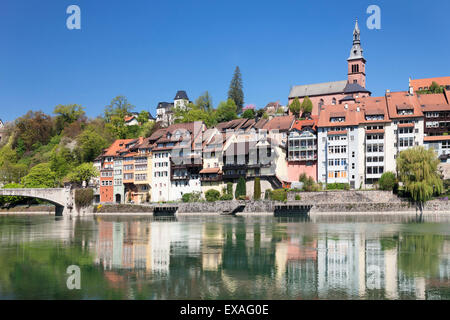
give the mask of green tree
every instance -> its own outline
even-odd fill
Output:
[[[113,99],[109,105],[105,107],[104,117],[106,122],[106,126],[113,134],[117,139],[125,139],[130,138],[131,134],[128,132],[134,129],[133,126],[126,126],[125,121],[125,117],[129,116],[134,108],[134,106],[129,103],[126,97],[122,96],[118,96]]]
[[[111,122],[113,117],[118,117],[123,119],[127,116],[131,114],[131,112],[135,107],[129,103],[126,97],[122,96],[117,96],[111,101],[110,105],[106,106],[105,108],[104,117],[107,123]]]
[[[95,158],[101,154],[102,150],[108,146],[108,145],[105,139],[92,129],[88,129],[79,135],[77,142],[77,153],[80,158],[80,162],[92,162]]]
[[[25,188],[52,188],[56,186],[56,175],[51,169],[49,163],[42,163],[33,167],[30,171],[28,175],[23,178],[23,184]]]
[[[209,202],[214,202],[219,200],[220,196],[220,192],[214,189],[209,189],[211,190],[207,190],[205,194],[205,199]]]
[[[210,112],[213,110],[213,106],[212,99],[210,96],[208,91],[207,90],[204,94],[197,98],[197,99],[195,102],[195,106],[201,110],[205,111]]]
[[[240,66],[237,66],[234,72],[233,78],[232,78],[229,89],[228,94],[228,99],[230,99],[234,101],[236,106],[237,106],[237,112],[239,115],[242,111],[242,110],[244,103],[244,99],[243,86],[241,73],[239,67]]]
[[[431,199],[433,195],[441,194],[443,189],[443,183],[438,170],[438,166],[440,162],[436,154],[433,149],[427,149],[422,146],[415,146],[417,147],[407,149],[401,152],[397,158],[397,168],[399,180],[403,183],[405,189],[416,204],[422,215],[423,211],[423,206],[425,202]]]
[[[256,177],[254,181],[254,200],[260,200],[261,198],[261,185],[260,178],[258,177]]]
[[[239,199],[246,196],[246,183],[245,179],[241,176],[238,181],[235,192],[235,199]]]
[[[34,112],[30,110],[27,114],[22,117],[18,118],[15,122],[15,140],[12,147],[16,147],[20,138],[23,142],[23,147],[28,151],[36,149],[38,145],[44,145],[48,143],[53,135],[54,131],[54,126],[52,118],[40,111]]]
[[[243,118],[250,119],[254,119],[256,115],[255,110],[253,109],[247,109],[242,113],[241,117]]]
[[[228,121],[230,121],[238,118],[237,113],[237,107],[235,103],[232,99],[229,99],[225,102],[221,102],[218,106],[216,112],[216,119],[218,123]]]
[[[150,113],[147,111],[144,110],[139,113],[137,120],[138,121],[141,126],[149,121]]]
[[[291,113],[298,117],[300,116],[301,106],[301,105],[298,98],[295,98],[293,102],[290,104],[289,109]]]
[[[394,188],[396,184],[397,183],[395,174],[392,172],[385,172],[381,177],[378,183],[381,190],[390,191],[394,190]]]
[[[214,111],[210,110],[207,111],[202,109],[200,107],[190,103],[187,107],[176,107],[174,111],[175,121],[177,123],[188,123],[198,121],[204,122],[206,126],[210,127],[216,124],[216,119],[214,113]]]
[[[301,105],[301,109],[303,117],[306,115],[308,115],[312,112],[313,106],[312,102],[309,97],[305,97]]]
[[[79,184],[80,186],[85,181],[87,186],[90,180],[90,179],[99,175],[99,173],[92,163],[88,162],[90,163],[84,163],[76,167],[73,171],[69,173],[67,177],[70,182]]]
[[[227,185],[227,190],[226,188],[227,194],[233,195],[233,184],[232,182],[228,182]]]
[[[67,147],[63,147],[59,148],[56,147],[51,156],[50,165],[51,170],[55,173],[58,179],[62,179],[70,172],[73,167],[75,160],[74,156],[71,151]]]
[[[429,89],[431,93],[442,93],[442,89],[437,82],[433,81],[432,84],[431,84]]]
[[[56,116],[56,129],[59,134],[67,125],[68,125],[79,120],[85,120],[85,112],[83,107],[79,105],[75,104],[69,105],[60,105],[56,106],[53,112]]]

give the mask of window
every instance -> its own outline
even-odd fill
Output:
[[[332,100],[332,104],[335,105],[336,105],[337,101],[336,102],[336,98],[333,98]]]

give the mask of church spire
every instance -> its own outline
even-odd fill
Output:
[[[350,56],[348,60],[360,59],[363,58],[363,50],[361,46],[360,37],[360,31],[358,23],[358,21],[356,18],[355,27],[353,33],[353,45],[351,51]]]

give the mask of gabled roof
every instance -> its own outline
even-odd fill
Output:
[[[312,119],[306,120],[296,120],[292,126],[292,130],[295,130],[293,129],[300,131],[304,130],[306,128],[310,128],[315,131],[316,131],[317,127],[318,118],[317,116]]]
[[[447,101],[445,95],[441,93],[437,94],[417,94],[417,97],[421,106],[423,107],[429,105],[442,105],[447,104]]]
[[[276,117],[270,120],[264,125],[263,129],[269,130],[273,130],[286,131],[290,130],[295,119],[296,118],[292,115],[288,116],[284,116]]]
[[[399,92],[390,92],[386,94],[386,99],[388,107],[389,117],[393,119],[394,118],[403,118],[420,117],[424,117],[418,100],[417,95],[411,95],[405,91]],[[407,109],[413,110],[413,114],[409,115],[404,115],[398,114],[398,110],[405,110]]]
[[[337,127],[356,126],[362,121],[363,117],[360,107],[355,104],[350,104],[346,109],[345,105],[333,105],[325,106],[321,112],[317,125],[319,127]],[[344,121],[338,122],[331,122],[330,119],[333,118],[339,118],[344,117]]]
[[[108,147],[102,155],[104,157],[113,157],[117,155],[119,151],[126,148],[126,145],[136,140],[137,139],[121,139],[114,141],[109,148]]]
[[[418,91],[420,87],[421,88],[430,87],[433,81],[440,85],[441,86],[446,86],[450,85],[450,77],[437,77],[433,78],[415,79],[411,79],[410,84],[413,87],[414,91]]]
[[[344,90],[348,82],[346,79],[341,81],[329,82],[315,84],[301,85],[292,87],[289,96],[289,98],[301,97],[300,98],[308,96],[326,95],[340,93],[344,92]]]

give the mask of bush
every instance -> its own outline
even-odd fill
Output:
[[[220,192],[214,189],[211,189],[207,191],[206,190],[205,197],[208,202],[214,202],[219,200],[220,196]]]
[[[378,183],[379,183],[379,188],[382,190],[389,191],[393,191],[395,187],[396,181],[396,177],[394,173],[392,172],[385,172],[381,177]]]
[[[330,183],[332,184],[327,184],[326,189],[329,190],[350,190],[350,185],[347,183]]]
[[[231,194],[226,193],[224,194],[220,197],[220,200],[224,201],[228,201],[233,200],[233,195]]]
[[[84,208],[89,206],[92,205],[94,198],[94,193],[93,189],[87,188],[89,189],[79,189],[75,190],[75,204],[77,208]]]
[[[308,176],[304,173],[302,173],[299,178],[299,182],[302,182],[303,184],[303,191],[308,192],[313,192],[318,191],[320,190],[320,186],[315,182],[313,178]]]
[[[246,196],[246,184],[245,179],[241,176],[239,179],[238,183],[236,187],[235,194],[235,198],[238,199],[239,199],[240,196]]]
[[[194,192],[190,193],[186,193],[182,195],[182,201],[185,202],[199,202],[201,199],[201,192]]]
[[[265,192],[265,200],[269,200],[271,199],[272,191],[273,190],[267,189]]]
[[[271,200],[278,201],[287,201],[287,189],[276,189],[271,192]]]
[[[233,195],[233,184],[232,182],[228,182],[227,185],[227,194]]]
[[[295,198],[296,201],[302,200],[301,199],[300,195],[296,195]]]
[[[261,187],[260,178],[258,177],[256,177],[254,181],[254,200],[260,200],[261,198]]]
[[[182,201],[186,203],[189,202],[190,202],[191,197],[191,193],[186,193],[182,195]]]

